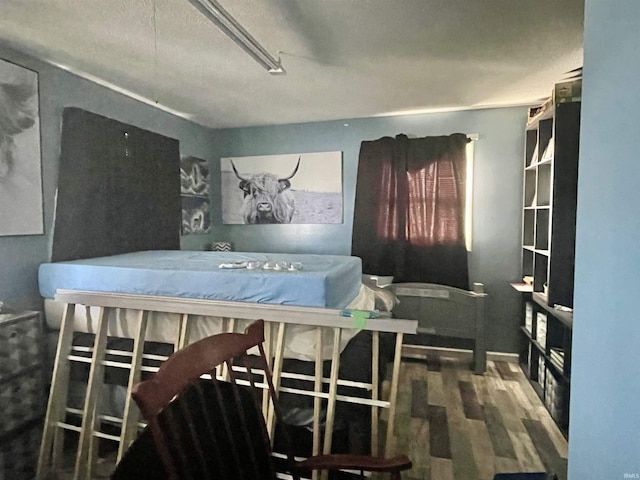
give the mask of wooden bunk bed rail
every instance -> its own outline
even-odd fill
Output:
[[[387,287],[399,298],[400,302],[393,310],[394,314],[404,318],[416,319],[418,323],[417,333],[445,337],[474,340],[473,357],[473,369],[475,374],[482,374],[486,371],[487,349],[485,307],[485,300],[487,296],[482,283],[473,283],[473,290],[469,291],[445,285],[426,283],[395,283]]]
[[[276,390],[313,397],[313,455],[331,453],[336,401],[357,403],[371,407],[371,454],[378,454],[380,408],[387,411],[386,457],[393,455],[391,449],[403,336],[416,333],[418,321],[393,318],[356,319],[342,316],[340,310],[318,308],[192,299],[142,295],[66,290],[59,290],[54,300],[66,304],[61,326],[36,478],[40,480],[53,477],[62,469],[65,431],[72,430],[79,434],[72,476],[74,480],[89,479],[94,476],[98,461],[98,438],[107,439],[118,443],[117,461],[136,437],[140,428],[140,415],[129,394],[134,385],[140,382],[143,369],[145,334],[149,323],[153,322],[150,312],[178,313],[180,318],[173,350],[183,348],[190,339],[190,326],[201,316],[223,318],[223,331],[239,331],[246,322],[261,319],[267,324],[265,348],[270,359]],[[100,398],[105,368],[114,364],[108,360],[107,341],[110,313],[114,308],[138,311],[131,329],[134,334],[132,351],[119,353],[131,360],[117,366],[129,368],[126,400],[122,417],[105,419],[100,410]],[[74,313],[77,306],[98,307],[99,312],[93,347],[86,349],[91,355],[89,372],[80,426],[66,422],[71,409],[67,407],[67,395],[70,378],[70,362],[75,361],[73,340],[74,330]],[[281,387],[281,380],[291,373],[283,371],[286,327],[290,325],[304,325],[316,330],[316,373],[308,378],[314,389],[301,391]],[[371,383],[347,382],[339,378],[340,354],[340,338],[344,329],[370,330],[372,336]],[[395,346],[388,398],[379,398],[380,387],[378,345],[381,332],[395,333]],[[333,333],[330,376],[326,379],[322,370],[322,331],[327,329]],[[363,396],[338,394],[338,385],[356,386],[371,393]],[[106,420],[119,426],[119,436],[102,432],[101,426]],[[271,434],[274,428],[274,412],[266,410],[264,414]],[[325,401],[324,439],[321,435],[321,401]]]

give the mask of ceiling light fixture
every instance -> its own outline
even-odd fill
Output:
[[[270,55],[227,11],[215,0],[188,0],[193,5],[240,47],[271,74],[277,75],[286,73],[279,59],[277,60]]]

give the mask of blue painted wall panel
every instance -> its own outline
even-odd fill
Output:
[[[638,318],[638,273],[640,269],[640,223],[637,212],[640,201],[640,170],[637,121],[640,104],[638,81],[640,74],[640,35],[640,2],[633,0],[586,0],[585,5],[585,49],[577,221],[574,315],[569,456],[569,479],[596,479],[640,478],[640,322]]]
[[[352,221],[359,149],[362,141],[403,133],[412,136],[442,135],[458,132],[480,135],[475,147],[473,235],[473,250],[470,256],[470,280],[484,282],[488,291],[487,312],[489,320],[489,349],[514,352],[518,348],[519,297],[508,283],[520,278],[520,253],[523,151],[526,107],[479,110],[347,120],[302,124],[217,130],[213,132],[213,149],[210,153],[215,186],[219,181],[219,159],[226,157],[328,151],[343,151],[344,224],[340,225],[221,225],[220,198],[214,196],[214,214],[213,237],[219,241],[230,241],[238,251],[299,252],[341,254],[350,254]]]
[[[6,48],[0,48],[1,57],[39,72],[41,112],[45,236],[0,237],[0,299],[16,308],[39,308],[41,301],[37,289],[37,265],[50,259],[54,201],[60,144],[60,124],[63,107],[75,106],[178,139],[182,153],[211,161],[212,170],[212,234],[182,237],[182,249],[203,250],[213,241],[231,241],[237,250],[302,253],[349,254],[359,146],[361,141],[402,133],[412,136],[439,135],[460,132],[477,134],[474,192],[474,234],[473,251],[470,257],[470,279],[485,283],[488,294],[489,346],[491,350],[516,351],[519,337],[519,296],[507,283],[520,277],[520,249],[523,145],[526,107],[359,119],[289,125],[219,130],[207,129],[42,62]],[[344,224],[334,225],[271,225],[265,226],[221,225],[219,183],[220,179],[219,162],[220,157],[286,153],[330,151],[343,151]]]
[[[0,300],[10,307],[18,309],[31,308],[40,310],[42,301],[37,290],[37,269],[39,264],[50,260],[52,229],[57,181],[62,112],[65,107],[77,107],[180,140],[181,152],[203,158],[211,149],[210,130],[140,102],[65,71],[7,48],[0,47],[0,58],[39,72],[39,84],[44,217],[45,235],[0,237]],[[202,249],[210,242],[210,235],[182,237],[182,249]]]

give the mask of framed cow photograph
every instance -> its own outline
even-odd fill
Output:
[[[343,222],[342,161],[342,151],[309,153],[221,158],[221,180],[222,216],[224,224],[339,224]]]
[[[43,234],[43,210],[38,86],[38,73],[6,61],[0,59],[0,235],[5,236],[32,235]]]

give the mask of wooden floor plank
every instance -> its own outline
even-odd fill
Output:
[[[492,480],[495,473],[495,464],[494,459],[495,455],[486,425],[483,421],[473,420],[469,420],[467,424],[467,431],[469,434],[476,465],[478,470],[478,480]]]
[[[446,402],[444,394],[444,387],[442,381],[442,377],[439,372],[427,371],[428,399],[428,403],[431,405],[445,406]]]
[[[521,471],[520,463],[519,463],[518,459],[514,459],[501,457],[496,457],[493,458],[495,473],[512,473]]]
[[[518,380],[518,383],[520,387],[520,391],[523,395],[522,401],[523,405],[526,404],[528,408],[534,409],[536,406],[540,406],[544,408],[540,399],[538,395],[531,384],[523,374]]]
[[[427,382],[423,380],[412,380],[411,385],[411,417],[426,419],[428,418],[428,405]]]
[[[491,393],[496,406],[500,412],[505,428],[510,432],[526,432],[525,428],[522,422],[523,415],[525,416],[522,410],[511,395],[509,390],[498,390]]]
[[[396,415],[396,418],[394,428],[395,434],[391,437],[392,445],[390,451],[394,454],[406,453],[409,451],[412,440],[410,433],[411,429],[411,416],[404,414],[406,415]],[[379,451],[381,452],[385,452],[384,448]],[[382,444],[384,446],[384,440]]]
[[[491,361],[487,363],[487,372],[484,374],[487,375],[487,381],[490,388],[497,390],[504,390],[505,388],[504,384],[495,366],[495,362]]]
[[[446,407],[449,425],[456,426],[462,428],[466,419],[464,413],[463,405],[458,383],[458,374],[460,370],[459,366],[449,358],[445,357],[441,361],[442,367],[441,371],[444,397],[444,403]]]
[[[425,376],[424,373],[426,364],[424,360],[409,360],[401,362],[401,372],[402,378],[399,380],[401,381],[405,379],[409,381],[416,379],[420,379],[424,380]]]
[[[427,357],[427,367],[429,371],[440,372],[441,368],[440,356],[435,354],[428,354]]]
[[[540,415],[538,419],[549,436],[560,458],[567,460],[568,458],[568,443],[566,439],[562,434],[556,423],[553,420],[550,415]]]
[[[509,435],[499,410],[496,406],[492,405],[485,406],[486,423],[489,434],[496,456],[501,457],[511,458],[515,459],[517,456],[514,449]]]
[[[470,438],[468,430],[459,428],[458,426],[453,426],[450,430],[452,458],[453,462],[453,471],[455,480],[479,479],[479,473],[472,447],[472,439]]]
[[[545,471],[545,466],[542,461],[527,432],[511,432],[512,444],[514,445],[514,449],[517,453],[517,457],[521,467],[521,471],[526,472],[536,472]]]
[[[567,475],[567,460],[561,456],[554,446],[543,424],[540,421],[524,419],[523,422],[532,441],[532,444],[537,451],[542,462],[548,471],[555,473],[560,480],[566,479]]]
[[[407,452],[412,439],[409,433],[411,421],[411,402],[399,399],[411,400],[412,396],[412,380],[415,376],[412,365],[403,363],[400,370],[400,375],[398,387],[398,401],[396,405],[396,411],[394,423],[394,433],[391,440],[393,443],[390,451],[397,453],[403,452]],[[385,408],[384,415],[385,421],[388,417],[388,412]],[[383,442],[383,447],[380,451],[385,451]],[[386,437],[379,437],[383,439]]]
[[[458,384],[462,402],[464,414],[467,419],[478,420],[484,420],[484,411],[478,400],[475,388],[472,382],[463,381],[459,381]]]
[[[519,376],[518,372],[511,369],[508,362],[502,361],[494,361],[495,367],[502,380],[507,381],[512,381],[516,380]]]
[[[430,480],[454,480],[453,462],[451,460],[436,458],[432,459],[431,471]]]
[[[472,375],[472,382],[474,385],[479,403],[482,405],[494,403],[491,397],[490,390],[487,384],[487,375]]]
[[[430,455],[433,457],[451,459],[451,446],[449,432],[449,424],[447,416],[447,412],[445,407],[429,405],[429,413],[428,418],[430,427],[429,430],[429,441]]]
[[[510,394],[514,397],[515,402],[523,412],[524,417],[530,416],[535,409],[535,406],[542,406],[540,399],[530,385],[525,386],[525,388],[530,389],[530,393],[526,393],[522,383],[518,381],[513,381],[511,382],[505,382],[505,385]]]
[[[420,418],[412,418],[410,424],[410,435],[411,441],[408,449],[405,451],[413,463],[414,467],[411,472],[411,478],[428,478],[431,467],[431,460],[429,442],[429,420]]]

